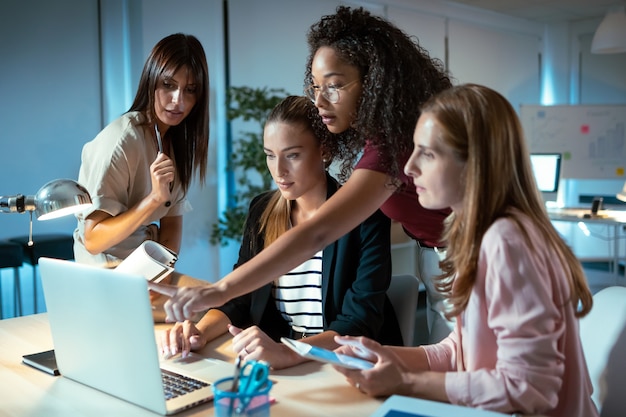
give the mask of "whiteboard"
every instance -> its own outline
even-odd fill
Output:
[[[556,106],[522,105],[520,109],[520,117],[531,153],[548,152],[562,152],[561,178],[594,179],[626,179],[626,135],[625,131],[626,119],[626,105],[584,105],[576,106],[562,105]]]

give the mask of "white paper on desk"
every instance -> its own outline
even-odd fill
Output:
[[[174,265],[177,260],[177,254],[164,246],[154,241],[146,240],[115,268],[120,271],[144,276],[147,280],[158,283],[171,273],[174,269]]]

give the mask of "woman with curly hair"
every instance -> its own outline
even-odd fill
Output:
[[[456,327],[441,343],[405,348],[383,346],[368,338],[336,337],[337,342],[348,345],[337,349],[342,353],[364,357],[375,363],[374,368],[362,372],[336,367],[358,389],[372,396],[407,395],[506,413],[538,414],[556,417],[591,417],[599,415],[591,397],[592,388],[579,335],[578,319],[591,311],[593,300],[580,262],[552,225],[533,177],[529,155],[521,124],[514,109],[504,97],[487,87],[469,84],[446,90],[427,102],[423,108],[414,135],[415,148],[404,169],[412,178],[421,203],[429,208],[451,207],[453,212],[446,221],[444,238],[448,245],[442,268],[444,273],[436,280],[450,301],[449,317],[456,317]]]
[[[152,287],[172,297],[165,306],[170,319],[182,320],[195,311],[221,305],[234,297],[246,293],[279,277],[352,229],[380,209],[390,218],[401,223],[406,232],[437,258],[432,248],[439,247],[443,221],[449,213],[447,209],[432,211],[422,208],[416,200],[412,183],[401,169],[412,151],[412,133],[417,120],[419,106],[435,93],[451,87],[451,82],[440,64],[406,34],[385,19],[373,16],[366,10],[339,6],[334,14],[325,16],[310,28],[308,35],[310,54],[305,76],[305,92],[314,102],[326,128],[337,136],[329,152],[344,159],[341,176],[346,183],[307,220],[292,228],[259,254],[215,284],[200,289]],[[440,308],[441,301],[428,276],[422,276],[433,308]],[[437,339],[444,337],[451,331],[438,311],[433,315],[441,324]]]

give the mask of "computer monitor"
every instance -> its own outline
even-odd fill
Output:
[[[539,189],[543,194],[545,200],[555,200],[558,190],[560,178],[561,162],[562,155],[559,153],[533,153],[530,155],[533,172]]]

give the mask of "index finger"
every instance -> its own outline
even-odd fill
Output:
[[[159,293],[168,297],[173,297],[176,295],[178,288],[177,286],[162,284],[152,282],[148,282],[148,286],[149,290]]]

